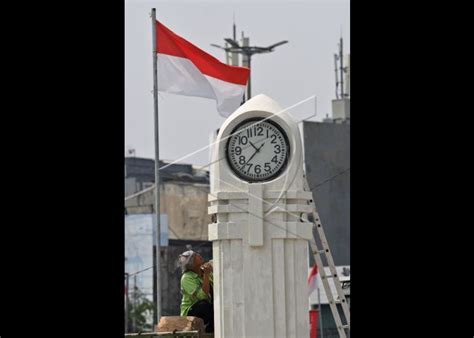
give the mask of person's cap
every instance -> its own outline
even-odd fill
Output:
[[[195,254],[195,252],[191,250],[187,250],[189,251],[186,251],[179,255],[185,257],[189,257]]]

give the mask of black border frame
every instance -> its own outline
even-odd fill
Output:
[[[226,143],[224,150],[226,155],[226,159],[232,173],[241,179],[247,182],[252,183],[263,183],[272,181],[276,179],[281,176],[282,172],[284,172],[287,168],[290,156],[291,156],[291,145],[289,139],[285,130],[279,124],[274,121],[272,121],[268,118],[260,117],[253,117],[244,120],[235,126],[231,132]],[[228,151],[229,143],[232,135],[243,125],[249,122],[256,121],[261,121],[264,120],[278,129],[282,134],[287,144],[287,155],[285,160],[281,168],[269,178],[264,180],[256,179],[250,179],[245,177],[235,170],[235,169],[231,164]]]

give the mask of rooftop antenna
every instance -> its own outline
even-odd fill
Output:
[[[344,63],[343,54],[343,44],[342,29],[342,25],[341,28],[341,34],[338,45],[338,51],[334,56],[335,75],[336,83],[336,99],[343,99],[346,95],[344,92],[344,75],[345,71],[343,61]],[[339,60],[339,65],[338,63]]]
[[[344,78],[343,58],[343,44],[342,31],[341,34],[339,48],[339,55],[340,67],[339,71],[340,79],[340,87],[341,97],[343,100],[344,96],[344,82],[343,78]]]
[[[130,147],[127,150],[127,155],[130,157],[136,157],[136,150],[134,148]]]
[[[236,31],[235,16],[235,11],[233,14],[233,40],[236,41]]]
[[[339,84],[338,77],[338,54],[334,54],[335,77],[335,83],[336,99],[339,99],[339,93],[338,88]]]
[[[244,36],[244,32],[242,30],[242,45],[239,45],[236,38],[235,17],[235,12],[234,15],[233,39],[229,38],[224,39],[230,46],[223,47],[215,44],[211,44],[211,46],[225,50],[227,52],[235,53],[243,55],[242,59],[245,59],[246,65],[251,70],[251,58],[254,54],[258,54],[267,53],[273,52],[275,47],[288,43],[288,40],[281,41],[267,47],[251,46],[248,45],[249,38]],[[247,100],[251,98],[251,75],[249,75],[247,86]]]

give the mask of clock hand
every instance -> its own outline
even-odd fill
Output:
[[[258,149],[249,139],[249,142],[252,146],[254,149],[258,150]]]
[[[249,159],[242,167],[242,169],[247,165],[254,156],[258,153],[265,143],[263,143],[253,154]]]
[[[257,154],[258,150],[253,153],[253,154],[246,163],[242,166],[241,170],[244,169],[244,168],[255,155]]]
[[[250,148],[252,146],[256,149],[257,149],[255,145],[258,144],[259,144],[263,141],[264,141],[269,138],[262,138],[256,141],[256,142],[252,144],[248,144],[242,147],[242,151],[243,150]]]

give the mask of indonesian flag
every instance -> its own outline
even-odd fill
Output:
[[[308,274],[308,280],[307,278],[308,286],[308,298],[312,293],[313,291],[317,289],[317,276],[316,278],[317,272],[317,266],[315,263],[314,265],[311,269]]]
[[[250,71],[248,68],[232,66],[223,63],[176,34],[157,21],[156,23],[157,37],[158,67],[158,90],[169,93],[213,99],[217,101],[217,109],[221,116],[227,117],[239,107],[242,101]]]

